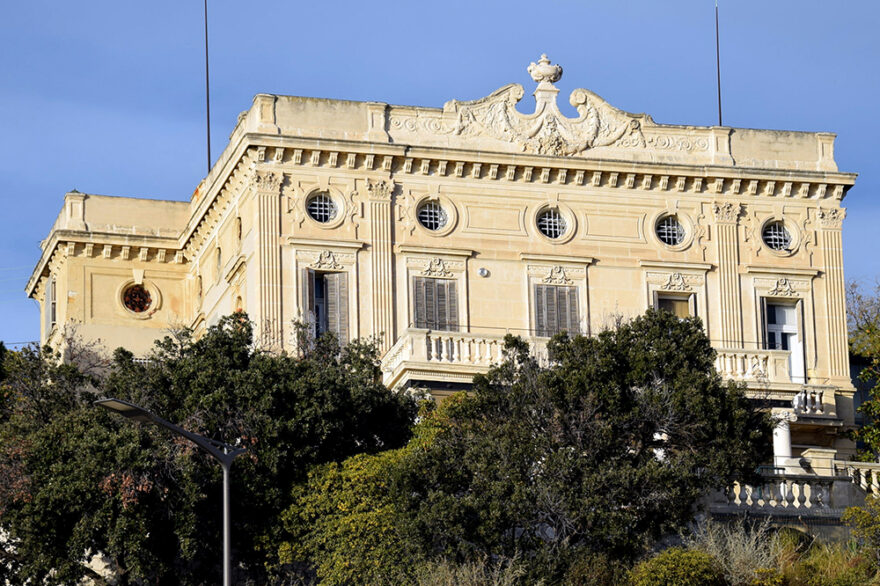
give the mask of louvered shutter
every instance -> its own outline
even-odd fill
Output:
[[[424,286],[425,294],[425,301],[426,319],[424,327],[430,329],[436,329],[437,327],[436,289],[435,280],[427,278],[426,277]]]
[[[560,329],[564,329],[573,334],[579,333],[578,307],[577,296],[577,287],[559,287],[561,293],[566,299],[565,304],[566,312],[561,314]]]
[[[414,302],[414,324],[416,328],[427,328],[427,311],[425,291],[426,283],[426,278],[416,278],[413,280]]]
[[[343,343],[348,340],[348,326],[347,273],[328,273],[323,275],[325,283],[325,289],[327,313],[327,326],[328,330],[334,332]]]
[[[541,285],[536,285],[534,291],[535,289],[535,334],[538,336],[545,336],[547,331],[545,304],[545,291],[546,287]]]
[[[310,334],[314,337],[317,335],[317,328],[315,306],[315,282],[316,274],[314,270],[306,268],[302,270],[302,306],[303,318],[309,329]]]
[[[447,290],[448,310],[447,314],[448,320],[448,325],[447,329],[451,331],[458,331],[459,327],[458,314],[457,289],[457,282],[454,280],[447,280]]]
[[[448,329],[448,298],[447,281],[436,279],[432,279],[436,297],[436,322],[435,329],[443,331]]]
[[[771,344],[769,335],[768,322],[769,317],[767,303],[767,298],[763,297],[761,299],[761,315],[763,342],[763,349],[770,349]],[[727,340],[722,343],[727,346]]]

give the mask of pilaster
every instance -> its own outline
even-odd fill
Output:
[[[278,172],[257,170],[254,175],[254,185],[256,196],[257,229],[259,280],[258,314],[256,318],[259,342],[262,347],[280,349],[282,342],[282,320],[280,244],[280,191],[283,175]]]
[[[376,181],[368,180],[367,187],[369,195],[370,217],[371,272],[373,333],[379,337],[380,351],[384,352],[391,346],[395,334],[394,323],[394,296],[392,266],[392,232],[391,199],[394,185],[392,181],[380,180]]]
[[[738,252],[738,236],[737,232],[738,220],[742,208],[741,204],[729,202],[712,204],[717,227],[716,234],[720,297],[719,307],[720,313],[720,343],[723,348],[741,348],[743,344],[741,291],[738,269],[739,263]]]
[[[849,379],[849,372],[844,278],[843,269],[842,236],[842,222],[845,216],[844,210],[835,208],[826,210],[819,209],[818,214],[820,229],[820,239],[825,261],[825,305],[828,333],[829,374],[836,378]]]

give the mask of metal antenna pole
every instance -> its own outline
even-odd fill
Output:
[[[223,586],[232,586],[231,547],[230,499],[230,471],[231,459],[227,462],[221,462],[223,473],[223,556]]]
[[[719,17],[718,0],[716,0],[715,5],[716,53],[716,63],[717,85],[718,109],[718,125],[723,127],[722,118],[721,84],[720,61],[719,23]]]
[[[211,166],[211,147],[210,124],[210,101],[209,78],[208,43],[208,23],[207,0],[204,0],[204,22],[205,44],[205,70],[206,92],[206,110],[207,150],[207,171],[210,172]]]

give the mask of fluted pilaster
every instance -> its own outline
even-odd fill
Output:
[[[738,273],[739,258],[737,225],[742,206],[738,203],[726,202],[724,203],[714,203],[713,208],[717,227],[716,235],[720,296],[720,342],[724,347],[740,348],[743,343],[742,320],[742,308],[739,271]]]
[[[368,181],[370,212],[371,275],[373,332],[380,337],[380,349],[383,353],[392,345],[394,333],[394,297],[392,267],[392,231],[391,198],[394,186],[393,182],[382,180],[378,181]]]
[[[829,372],[832,377],[849,378],[849,372],[844,278],[841,227],[845,215],[842,209],[818,210],[821,233],[821,245],[823,250],[825,266],[825,294],[829,352]]]
[[[254,184],[257,202],[257,230],[259,278],[259,314],[256,318],[260,343],[265,348],[280,348],[282,344],[282,327],[281,268],[279,243],[280,233],[280,190],[283,177],[281,173],[270,171],[257,171],[254,176]]]

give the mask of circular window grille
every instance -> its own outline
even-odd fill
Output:
[[[307,203],[307,210],[310,217],[319,222],[326,223],[332,220],[336,217],[337,210],[336,205],[328,193],[324,192],[320,192],[310,197]]]
[[[125,308],[135,313],[141,313],[146,311],[150,308],[152,301],[150,293],[141,285],[132,285],[125,290],[123,294],[123,303]]]
[[[656,225],[656,233],[661,242],[670,246],[678,246],[684,241],[685,233],[684,227],[680,222],[677,217],[673,215],[669,215],[662,218]]]
[[[448,219],[446,211],[442,207],[438,201],[428,201],[421,205],[418,210],[418,219],[421,225],[430,230],[434,231],[439,230],[446,226]]]
[[[763,231],[762,236],[764,242],[770,249],[778,251],[784,251],[789,250],[791,243],[791,236],[782,221],[775,221],[766,225]]]
[[[537,226],[540,232],[549,238],[556,239],[563,235],[566,230],[566,223],[565,218],[561,215],[557,209],[549,209],[539,214],[537,218]]]

